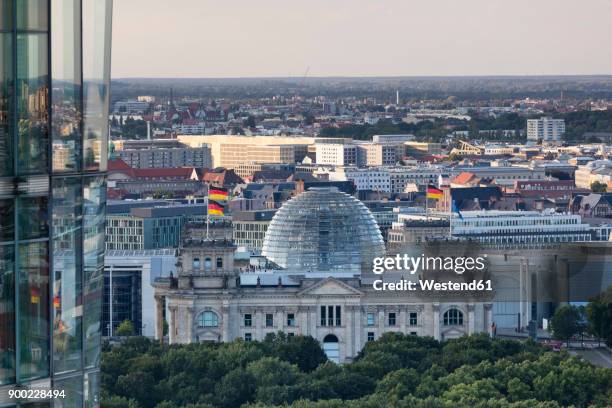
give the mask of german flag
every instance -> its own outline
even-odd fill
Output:
[[[208,214],[210,215],[214,215],[223,216],[224,214],[224,205],[220,203],[217,201],[209,199],[208,204]]]
[[[224,201],[228,199],[228,191],[226,188],[218,187],[210,187],[209,190],[208,195],[209,199],[220,201]]]
[[[437,200],[442,198],[443,196],[443,190],[439,189],[432,185],[428,185],[427,189],[426,194],[427,199],[435,199]]]

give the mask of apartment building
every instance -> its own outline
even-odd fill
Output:
[[[527,119],[527,139],[531,141],[556,142],[560,141],[562,136],[565,132],[565,123],[563,119],[554,119],[550,117],[542,117],[538,119]]]

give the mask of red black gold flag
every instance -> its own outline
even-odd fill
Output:
[[[428,199],[441,199],[443,196],[443,190],[439,189],[432,185],[428,185],[426,195]]]
[[[208,204],[208,214],[211,215],[216,215],[223,216],[224,214],[224,205],[214,200],[209,199]]]
[[[224,201],[228,199],[228,191],[226,188],[218,187],[210,187],[209,190],[208,195],[209,199],[215,200],[219,200]]]

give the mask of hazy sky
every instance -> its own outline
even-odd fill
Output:
[[[233,77],[300,76],[310,67],[309,76],[464,75],[612,74],[612,0],[172,0],[114,0],[112,75],[116,77]]]

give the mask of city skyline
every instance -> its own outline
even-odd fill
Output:
[[[239,1],[229,5],[205,1],[183,0],[181,9],[157,1],[117,1],[114,10],[114,37],[112,77],[116,78],[135,77],[302,77],[307,70],[309,76],[430,76],[513,75],[596,75],[612,73],[612,57],[602,53],[597,38],[612,38],[612,28],[605,20],[612,12],[612,3],[601,0],[589,1],[589,7],[568,1],[556,2],[548,0],[535,3],[523,1],[508,3],[475,0],[459,3],[444,0],[436,3],[416,4],[391,0],[377,4],[336,1],[331,4],[319,0],[287,4],[276,0],[254,3]]]

